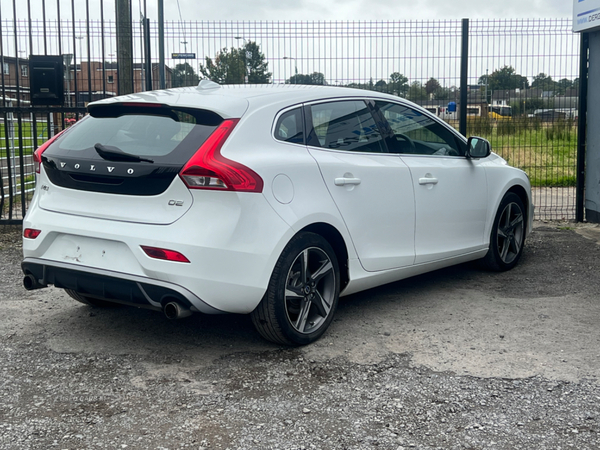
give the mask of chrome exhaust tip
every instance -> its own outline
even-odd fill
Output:
[[[163,311],[166,317],[171,320],[181,319],[192,315],[192,311],[184,306],[177,302],[173,301],[165,304]]]

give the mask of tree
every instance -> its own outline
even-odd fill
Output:
[[[287,81],[286,79],[286,84],[314,85],[326,85],[325,77],[323,73],[318,72],[314,72],[311,74],[296,74],[291,77]]]
[[[385,80],[381,79],[375,83],[374,89],[377,91],[383,92],[387,92],[387,84]]]
[[[248,41],[242,48],[223,48],[216,56],[214,61],[208,57],[205,58],[205,65],[200,65],[200,71],[204,77],[220,84],[243,84],[248,76],[248,83],[253,84],[261,84],[270,82],[271,73],[267,72],[268,68],[268,64],[265,60],[264,54],[260,51],[260,47],[254,41]]]
[[[406,98],[412,101],[424,100],[427,99],[427,93],[425,89],[421,83],[417,81],[413,81],[410,85]]]
[[[541,73],[535,76],[531,86],[534,88],[540,89],[543,91],[557,91],[557,83],[552,80],[552,78],[544,73]]]
[[[571,89],[573,89],[577,91],[579,91],[579,85],[580,83],[579,78],[576,78],[575,80],[574,78]]]
[[[176,65],[172,72],[172,87],[196,86],[199,82],[199,76],[194,71],[191,65],[186,62],[186,63]]]
[[[438,100],[447,100],[450,98],[451,90],[448,88],[440,87],[435,93],[435,99]]]
[[[431,77],[425,84],[425,88],[426,92],[429,96],[434,95],[437,99],[437,92],[441,90],[441,86],[439,82],[435,78]]]
[[[573,82],[567,78],[563,78],[556,82],[558,92],[559,93],[557,94],[564,95],[566,91],[573,88]]]
[[[397,72],[395,72],[390,75],[390,83],[388,84],[388,88],[389,92],[402,97],[406,96],[409,89],[408,78]]]
[[[504,67],[493,72],[489,75],[483,75],[478,79],[478,84],[487,86],[488,91],[501,90],[524,89],[529,87],[529,83],[527,78],[516,73],[514,68],[511,66],[504,66]]]
[[[220,84],[240,84],[244,83],[246,74],[245,59],[239,49],[231,48],[230,50],[223,48],[217,55],[214,61],[209,57],[205,58],[205,65],[200,65],[200,73],[206,78]]]
[[[268,72],[268,62],[265,61],[265,55],[260,50],[260,46],[255,42],[249,40],[243,48],[244,50],[245,62],[248,69],[248,83],[253,84],[263,84],[270,83],[272,73]]]

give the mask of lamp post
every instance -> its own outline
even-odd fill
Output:
[[[297,76],[298,74],[296,58],[292,57],[290,57],[284,56],[283,59],[286,60],[293,60],[294,62],[295,73],[296,77],[294,79],[294,84],[298,83],[297,82]]]
[[[74,37],[78,40],[79,40],[79,56],[80,64],[83,59],[82,50],[82,41],[84,38],[84,36],[78,36]]]
[[[248,84],[248,79],[249,71],[248,64],[249,60],[251,60],[252,56],[252,52],[248,51],[246,47],[245,53],[245,58],[246,58],[244,66],[245,72],[244,80],[244,84]],[[234,39],[239,40],[243,40],[245,45],[248,46],[246,45],[250,42],[244,38],[240,36],[236,36],[238,37],[234,37]]]

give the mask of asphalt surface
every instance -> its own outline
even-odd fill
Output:
[[[482,271],[474,264],[461,265],[343,298],[332,326],[320,341],[302,348],[278,347],[259,338],[247,316],[195,316],[172,323],[156,312],[127,308],[97,309],[79,304],[55,288],[27,292],[21,287],[19,230],[11,227],[0,228],[0,449],[156,448],[235,449],[600,449],[600,326],[600,228],[589,225],[538,223],[515,270],[501,274]]]

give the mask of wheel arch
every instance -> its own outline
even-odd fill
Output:
[[[317,234],[323,237],[332,247],[334,251],[340,267],[340,292],[343,291],[349,282],[348,260],[349,256],[347,247],[343,237],[339,231],[333,226],[329,224],[320,222],[321,223],[314,223],[306,226],[298,232],[309,232]]]

